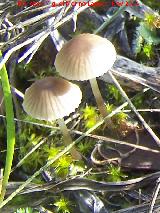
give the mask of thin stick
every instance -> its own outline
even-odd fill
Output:
[[[94,31],[94,34],[96,34],[100,32],[112,22],[119,16],[117,15],[119,15],[123,12],[125,11],[126,7],[126,5],[121,6],[115,13],[114,13],[112,17],[106,20],[99,28]]]
[[[156,188],[155,192],[154,192],[151,204],[149,212],[150,213],[154,212],[153,211],[154,206],[159,192],[160,190],[160,176],[157,181]]]
[[[23,164],[26,159],[35,151],[43,144],[45,143],[48,138],[49,137],[50,137],[50,135],[47,137],[45,138],[39,142],[38,143],[38,144],[33,147],[23,158],[19,161],[17,165],[12,168],[11,172],[12,172]]]
[[[92,138],[105,142],[107,142],[107,144],[110,143],[124,145],[137,149],[145,151],[148,151],[153,153],[160,154],[160,151],[155,149],[139,145],[133,144],[129,142],[115,139],[114,138],[110,138],[105,136],[102,136],[91,134],[90,133],[86,136]],[[83,137],[85,133],[78,131],[79,130],[74,130],[74,134],[75,133],[82,136]]]
[[[108,144],[108,142],[118,144],[124,145],[138,149],[151,152],[156,153],[160,153],[160,151],[156,150],[155,149],[142,146],[129,143],[129,142],[118,140],[112,138],[96,135],[92,134],[88,134],[87,137],[93,138],[99,140],[101,140],[105,142],[105,140]],[[55,130],[59,130],[61,128],[57,127],[54,127],[50,125],[48,125],[32,122],[22,120],[14,119],[16,122],[23,122],[25,123],[34,125],[39,126],[46,128],[50,128]],[[75,134],[83,136],[84,134],[86,134],[82,132],[77,130],[71,130],[70,132]],[[99,126],[103,124],[104,122],[103,120],[99,125]],[[5,116],[1,115],[0,116],[0,117],[5,118]],[[110,117],[110,114],[109,115],[106,117]],[[111,115],[112,117],[113,115],[113,114]],[[85,137],[81,138],[83,139]]]
[[[128,103],[128,104],[135,113],[139,119],[142,123],[143,125],[146,129],[156,142],[159,147],[160,147],[160,140],[157,136],[153,131],[149,125],[148,125],[144,119],[139,113],[131,101],[128,97],[127,95],[118,82],[111,72],[112,71],[108,71],[109,74],[111,78],[115,84],[116,86],[119,90],[122,95]]]

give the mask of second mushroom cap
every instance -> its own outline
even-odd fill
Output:
[[[46,78],[39,80],[35,82],[26,90],[24,98],[23,107],[26,112],[33,117],[42,120],[52,121],[69,115],[70,113],[75,111],[75,110],[79,105],[81,101],[82,95],[81,91],[78,86],[66,80],[60,78],[54,77],[46,77]]]

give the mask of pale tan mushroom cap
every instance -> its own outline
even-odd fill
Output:
[[[77,36],[76,36],[64,45],[57,55],[55,61],[55,66],[60,75],[70,80],[86,80],[98,77],[102,75],[108,71],[113,65],[116,59],[116,51],[114,45],[108,40],[97,35],[91,34],[81,34]]]
[[[68,116],[70,113],[75,111],[75,110],[79,105],[81,101],[82,95],[80,88],[78,86],[63,79],[54,77],[47,77],[41,80],[38,80],[34,83],[26,90],[23,103],[23,107],[26,113],[33,117],[37,119],[51,121]]]

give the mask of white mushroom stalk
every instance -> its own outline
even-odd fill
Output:
[[[104,101],[100,92],[96,78],[92,78],[94,79],[90,79],[89,81],[91,85],[92,91],[96,100],[97,105],[101,115],[103,116],[101,117],[105,118],[107,115],[106,106]]]
[[[57,122],[63,135],[64,145],[67,146],[71,144],[73,142],[68,130],[68,129],[65,123],[63,118],[59,119],[57,119]],[[73,158],[77,160],[81,159],[81,155],[80,154],[75,148],[76,147],[72,147],[70,150],[70,152]]]
[[[52,121],[57,120],[58,123],[61,131],[63,135],[64,143],[65,145],[69,145],[73,142],[66,125],[63,118],[64,116],[68,116],[70,113],[75,111],[75,110],[79,105],[81,101],[82,95],[80,88],[76,85],[66,80],[60,78],[52,77],[46,77],[46,78],[39,80],[38,80],[31,85],[26,91],[24,96],[23,107],[26,113],[35,118],[41,120]],[[75,160],[77,160],[81,159],[81,155],[80,154],[76,149],[75,147],[72,147],[70,152],[72,156]]]
[[[116,59],[116,51],[112,43],[108,40],[97,35],[91,34],[81,34],[76,36],[65,44],[62,48],[58,53],[55,60],[55,66],[60,75],[70,80],[79,80],[77,81],[89,80],[100,112],[104,119],[107,115],[107,110],[99,89],[96,78],[102,75],[108,71],[113,65]]]

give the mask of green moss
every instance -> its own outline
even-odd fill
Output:
[[[108,174],[109,174],[107,178],[108,181],[115,182],[121,181],[127,178],[127,176],[122,172],[120,167],[119,166],[115,166],[111,165],[108,167]]]
[[[54,206],[56,206],[56,212],[59,213],[71,213],[71,207],[72,203],[66,198],[64,198],[63,196],[60,198],[55,202],[54,201]]]

